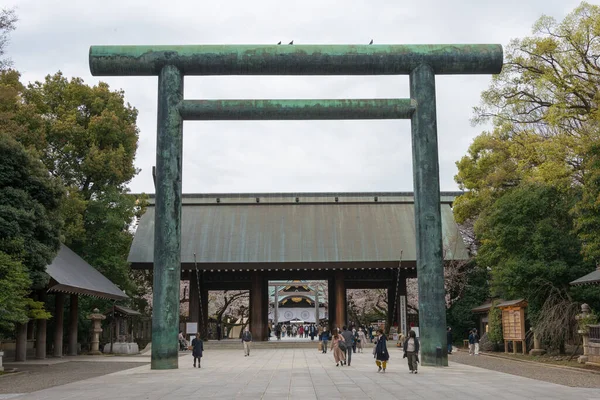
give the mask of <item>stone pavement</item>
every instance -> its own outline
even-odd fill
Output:
[[[578,370],[572,367],[566,368],[549,364],[526,362],[489,355],[482,354],[478,356],[469,356],[466,351],[455,351],[450,357],[450,361],[510,374],[573,387],[600,388],[600,374]]]
[[[391,348],[391,362],[386,373],[378,373],[371,353],[353,354],[352,367],[336,367],[331,354],[324,355],[313,349],[274,349],[253,351],[250,357],[244,357],[241,346],[239,350],[222,350],[206,351],[201,370],[192,368],[192,357],[188,355],[180,358],[180,370],[152,371],[148,365],[40,391],[14,398],[19,400],[30,399],[48,400],[71,399],[204,399],[217,398],[221,400],[232,399],[344,399],[461,399],[469,398],[520,399],[574,399],[583,400],[600,399],[600,389],[574,388],[492,371],[453,362],[449,368],[422,367],[417,375],[409,374],[406,362],[397,349]],[[5,378],[0,378],[0,385],[7,384]]]

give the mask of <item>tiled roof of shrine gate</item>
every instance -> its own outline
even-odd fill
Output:
[[[65,245],[61,245],[59,252],[50,265],[46,266],[46,272],[50,275],[51,279],[48,291],[91,296],[101,298],[118,300],[127,298],[129,297],[107,278],[98,271]]]
[[[228,264],[256,264],[359,263],[392,263],[397,266],[399,260],[410,263],[416,260],[414,201],[412,193],[317,193],[285,194],[272,193],[268,194],[183,194],[182,206],[181,261],[183,268],[192,268],[195,260],[199,266],[209,264],[226,268]],[[441,192],[441,207],[444,253],[445,260],[463,260],[469,257],[454,219],[451,204],[460,192]],[[132,244],[128,260],[137,268],[152,268],[154,246],[154,215],[153,196],[149,207],[141,219]]]

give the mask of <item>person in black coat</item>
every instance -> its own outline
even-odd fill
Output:
[[[387,363],[389,359],[389,354],[387,348],[387,339],[384,334],[383,329],[379,329],[377,332],[378,335],[377,342],[374,353],[376,360],[376,364],[378,367],[378,372],[382,371],[382,369],[384,373],[386,370]]]
[[[200,338],[200,333],[197,333],[195,338],[193,339],[191,344],[193,349],[192,351],[193,359],[194,357],[194,362],[193,366],[196,367],[196,359],[197,361],[197,367],[200,368],[200,364],[201,358],[203,354],[203,342]]]
[[[446,341],[448,344],[448,354],[452,354],[452,328],[448,327],[448,331],[446,333]]]

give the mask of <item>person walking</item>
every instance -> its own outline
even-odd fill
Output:
[[[355,353],[357,352],[357,344],[359,339],[358,332],[355,328],[352,329],[353,339],[353,344],[352,348],[354,354]]]
[[[330,338],[329,335],[329,331],[328,333],[326,326],[321,333],[320,335],[320,339],[322,343],[322,353],[325,354],[327,353],[328,342]]]
[[[217,324],[216,328],[217,336],[217,340],[221,341],[221,325],[219,324]]]
[[[286,325],[283,325],[282,328],[282,336],[285,337],[286,335],[287,330]]]
[[[378,372],[383,371],[385,373],[387,365],[389,358],[389,354],[387,348],[387,339],[382,328],[377,331],[378,338],[377,336],[377,342],[376,346],[374,350],[376,360],[376,364],[378,367]]]
[[[359,328],[358,333],[358,338],[357,343],[358,351],[361,353],[363,353],[364,345],[366,341],[366,337],[365,333],[362,328]]]
[[[336,362],[336,368],[340,363],[344,365],[346,361],[345,353],[349,347],[348,347],[344,340],[344,338],[341,333],[336,329],[333,336],[332,340],[331,349],[333,351],[334,359]]]
[[[300,338],[302,338],[304,333],[304,327],[301,325],[298,329],[298,333]]]
[[[346,350],[346,359],[343,364],[351,365],[351,358],[353,349],[354,341],[354,337],[353,333],[349,330],[348,331],[347,326],[343,325],[343,330],[341,334],[343,336],[345,344]]]
[[[245,330],[242,335],[242,341],[244,349],[244,353],[246,357],[250,355],[250,348],[252,340],[252,335],[247,326]]]
[[[408,337],[404,343],[403,349],[404,351],[404,358],[408,358],[408,364],[410,372],[411,373],[417,374],[418,353],[420,348],[420,344],[418,338],[417,340],[415,331],[411,330],[408,335]]]
[[[447,350],[448,354],[452,354],[452,350],[453,338],[452,329],[453,328],[449,327],[447,329]]]
[[[192,353],[194,361],[193,366],[195,369],[196,365],[196,360],[197,362],[197,368],[201,368],[200,362],[203,355],[203,342],[200,338],[200,333],[196,333],[196,337],[192,340],[191,344],[192,348]]]
[[[477,332],[477,329],[473,328],[469,336],[469,355],[479,355],[479,336]]]
[[[311,341],[314,341],[314,338],[316,333],[316,329],[314,325],[311,325],[310,328],[310,333]]]

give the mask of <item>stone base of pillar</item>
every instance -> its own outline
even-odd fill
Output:
[[[529,355],[536,356],[540,356],[545,354],[546,352],[546,350],[542,349],[533,349],[529,351]]]
[[[3,371],[4,371],[3,363],[2,362],[4,354],[4,352],[2,351],[0,351],[0,372]]]
[[[583,364],[587,363],[589,361],[589,357],[583,355],[578,357],[577,362]]]

